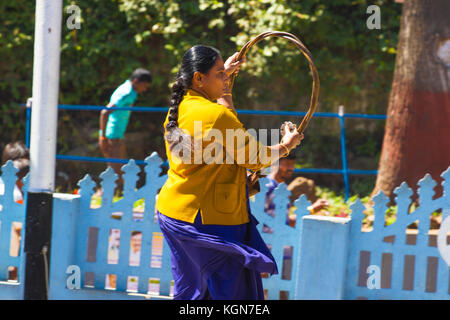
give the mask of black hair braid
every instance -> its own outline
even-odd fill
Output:
[[[178,112],[179,106],[186,92],[186,88],[181,77],[178,77],[172,87],[172,92],[170,104],[168,122],[165,127],[166,131],[165,137],[169,145],[170,151],[177,144],[181,142],[185,138],[182,132],[178,127]]]
[[[169,129],[174,128],[178,127],[178,108],[185,94],[186,90],[186,89],[183,83],[182,78],[178,78],[175,82],[172,87],[172,92],[170,104],[169,115],[168,120],[169,120],[166,126],[166,130],[171,130]]]

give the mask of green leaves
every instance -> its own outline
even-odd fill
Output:
[[[399,23],[400,6],[385,0],[378,0],[382,14],[382,30],[370,32],[365,26],[367,1],[339,1],[327,2],[312,0],[297,2],[282,0],[230,0],[226,1],[210,0],[111,0],[80,2],[65,0],[65,8],[75,3],[81,8],[82,25],[80,30],[70,30],[63,28],[62,55],[62,69],[91,70],[88,74],[71,73],[83,87],[74,88],[80,95],[78,102],[90,100],[89,104],[103,102],[104,96],[83,96],[89,87],[98,85],[97,77],[101,80],[104,74],[115,73],[113,80],[101,84],[105,93],[126,75],[122,71],[143,63],[148,66],[163,64],[160,69],[166,71],[166,84],[173,77],[183,53],[191,46],[200,43],[216,46],[227,56],[238,50],[255,35],[268,30],[280,30],[293,33],[301,38],[313,54],[321,76],[321,98],[325,108],[341,101],[354,101],[353,108],[357,108],[357,97],[375,80],[383,94],[390,85],[390,74],[393,69]],[[307,64],[294,47],[284,40],[271,40],[261,42],[249,52],[248,61],[239,77],[245,82],[256,77],[257,81],[252,81],[252,88],[257,91],[264,89],[260,85],[281,77],[286,78],[291,85],[286,89],[287,93],[300,87],[309,87],[311,82]],[[27,5],[25,0],[1,4],[1,12],[4,32],[0,32],[0,51],[3,61],[0,65],[0,71],[16,69],[31,81],[31,72],[22,68],[23,61],[32,60],[34,17],[34,7]],[[258,105],[258,101],[250,102],[243,98],[242,103],[249,107]],[[359,76],[355,84],[352,75],[357,68]],[[238,80],[239,87],[244,86],[243,91],[251,90]],[[66,79],[62,79],[62,88],[67,88]],[[28,52],[17,57],[17,52]],[[162,96],[158,100],[163,101],[167,98]],[[26,99],[18,95],[16,99]],[[352,106],[346,106],[349,111]]]

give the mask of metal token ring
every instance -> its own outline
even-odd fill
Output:
[[[269,31],[260,34],[256,37],[245,44],[240,51],[237,60],[242,59],[247,53],[250,48],[257,43],[265,38],[270,37],[278,37],[286,39],[290,41],[296,45],[296,46],[308,60],[313,80],[312,91],[309,110],[297,128],[298,132],[301,133],[304,131],[312,118],[315,111],[317,107],[319,92],[319,86],[320,86],[318,73],[311,54],[304,44],[295,36],[291,34],[286,32],[274,31]],[[234,80],[236,76],[236,73],[233,73],[230,77],[230,88],[233,88]]]

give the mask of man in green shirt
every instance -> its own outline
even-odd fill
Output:
[[[138,97],[138,94],[146,91],[151,83],[152,77],[149,71],[145,69],[139,68],[132,73],[131,77],[118,87],[111,96],[107,109],[103,109],[100,114],[99,147],[104,157],[109,158],[114,158],[127,159],[126,146],[124,140],[124,136],[131,112],[128,110],[119,110],[124,107],[131,107]],[[119,177],[117,184],[118,189],[122,187],[123,183],[121,175],[121,167],[124,165],[120,163],[108,163]]]

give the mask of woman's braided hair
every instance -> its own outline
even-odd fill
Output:
[[[181,65],[175,81],[172,87],[172,93],[170,101],[170,105],[168,121],[165,128],[166,131],[165,138],[169,145],[169,149],[171,150],[179,143],[185,141],[186,143],[185,135],[178,126],[178,112],[179,106],[185,94],[187,89],[191,87],[194,73],[199,72],[205,75],[212,68],[220,56],[220,52],[213,47],[201,45],[196,45],[188,50],[183,56]]]

